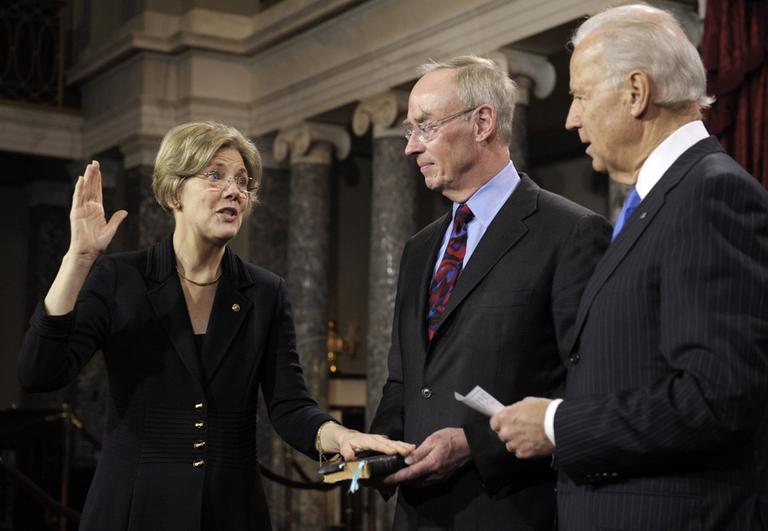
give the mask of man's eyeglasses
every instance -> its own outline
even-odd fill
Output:
[[[419,142],[426,143],[432,140],[439,127],[456,118],[475,110],[474,106],[473,108],[463,110],[458,112],[436,120],[429,120],[415,126],[411,124],[406,124],[404,128],[404,136],[409,142],[415,133]]]
[[[223,190],[229,186],[231,182],[235,183],[239,191],[246,194],[250,192],[253,178],[243,172],[231,177],[227,177],[224,173],[214,169],[207,171],[195,176],[196,177],[205,179],[210,183]]]

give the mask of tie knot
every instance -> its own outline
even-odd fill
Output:
[[[466,203],[460,205],[456,211],[455,216],[455,222],[456,226],[460,226],[465,224],[472,220],[474,216],[474,214]]]

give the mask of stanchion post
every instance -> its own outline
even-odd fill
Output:
[[[71,449],[71,424],[70,420],[71,412],[69,404],[65,402],[62,405],[62,411],[61,416],[63,423],[62,430],[63,444],[62,467],[61,479],[60,498],[61,505],[66,507],[68,503],[69,471],[69,465]],[[62,513],[59,514],[59,531],[67,531],[67,517]]]

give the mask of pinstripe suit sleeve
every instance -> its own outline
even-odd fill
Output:
[[[613,476],[652,474],[655,469],[693,465],[705,455],[732,447],[751,438],[768,396],[768,233],[768,209],[765,192],[751,177],[719,159],[710,157],[703,173],[676,203],[664,207],[677,209],[672,222],[666,226],[654,244],[659,256],[658,315],[636,321],[624,328],[628,336],[620,338],[624,352],[610,353],[622,361],[623,370],[637,370],[641,363],[665,363],[664,376],[646,385],[610,393],[568,398],[557,410],[555,421],[558,465],[579,484],[596,471],[610,471]],[[614,294],[616,308],[626,307],[621,316],[632,317],[632,297],[656,297],[650,292]],[[645,257],[629,254],[626,259],[633,261],[622,274],[644,275]],[[647,342],[651,334],[659,352],[637,352],[632,345]],[[583,350],[582,357],[591,355]]]

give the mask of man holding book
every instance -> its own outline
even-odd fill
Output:
[[[428,187],[453,201],[453,210],[418,233],[407,242],[401,262],[387,381],[370,431],[419,445],[405,461],[410,465],[383,480],[400,487],[394,528],[473,530],[554,528],[554,474],[548,459],[521,461],[509,453],[490,427],[487,418],[455,400],[454,392],[465,393],[478,384],[506,404],[532,394],[557,397],[566,374],[561,357],[569,351],[576,309],[585,284],[609,242],[610,226],[605,219],[563,198],[540,189],[530,178],[517,172],[509,157],[516,86],[493,62],[476,57],[460,57],[442,64],[429,64],[411,92],[406,127],[406,155],[415,157]]]

